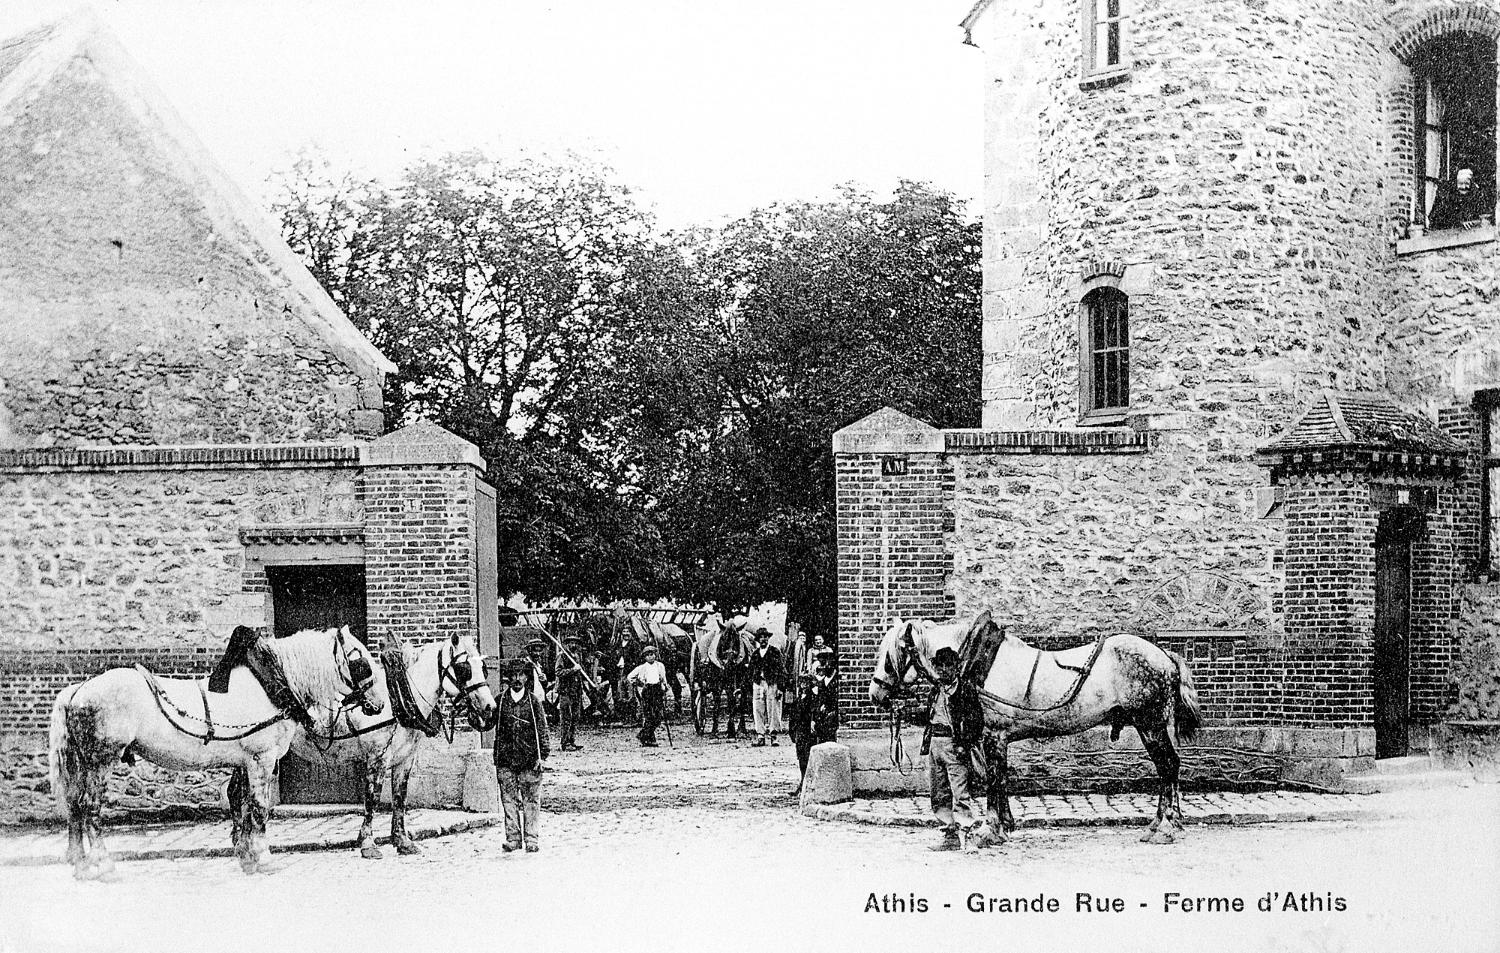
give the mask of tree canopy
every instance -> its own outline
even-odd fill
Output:
[[[306,156],[283,176],[277,210],[288,240],[351,318],[401,369],[386,382],[388,423],[427,417],[481,446],[500,494],[501,588],[538,597],[673,598],[734,609],[771,600],[789,602],[792,618],[831,633],[836,613],[832,433],[886,404],[941,426],[974,426],[979,419],[980,232],[950,195],[907,181],[888,200],[848,187],[827,201],[789,203],[757,211],[721,228],[666,236],[606,170],[579,160],[501,162],[472,151],[416,163],[393,185],[361,181]]]

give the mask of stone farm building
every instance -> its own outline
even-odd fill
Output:
[[[1374,769],[1376,758],[1472,746],[1500,717],[1497,687],[1500,451],[1500,248],[1496,227],[1496,57],[1500,4],[1494,0],[980,0],[963,23],[985,60],[983,429],[940,431],[887,409],[836,435],[841,647],[862,668],[846,679],[846,723],[874,727],[862,669],[890,617],[945,617],[987,609],[1045,648],[1079,644],[1097,631],[1138,631],[1187,656],[1212,728],[1185,759],[1189,778],[1328,781]],[[1022,783],[1112,783],[1150,766],[1090,736],[1017,752]],[[879,787],[881,754],[860,757],[864,787]]]
[[[436,427],[419,424],[382,437],[382,382],[394,366],[358,333],[280,238],[275,225],[232,186],[116,43],[85,19],[46,28],[0,43],[0,444],[0,813],[10,818],[47,811],[46,724],[58,690],[99,670],[140,661],[162,674],[204,674],[236,624],[271,627],[277,634],[347,622],[374,647],[394,635],[418,642],[460,633],[495,636],[494,497],[475,447]],[[118,777],[115,803],[143,807],[219,800],[218,777],[157,775],[144,765]],[[283,770],[283,799],[337,797],[336,780]],[[461,776],[430,781],[457,789]]]

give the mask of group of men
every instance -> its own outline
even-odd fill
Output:
[[[755,632],[755,644],[749,660],[752,706],[756,737],[753,746],[776,746],[779,733],[783,730],[783,713],[787,715],[785,727],[795,746],[801,775],[805,776],[811,749],[818,744],[837,740],[838,724],[838,684],[834,651],[822,644],[821,638],[789,643],[786,657],[771,641],[770,633],[763,627]]]
[[[549,675],[545,661],[546,644],[539,638],[528,642],[524,656],[501,660],[501,673],[508,685],[501,694],[493,753],[506,827],[505,851],[536,852],[540,846],[538,822],[541,778],[551,750],[544,700],[557,704],[560,751],[581,751],[575,735],[583,706],[586,677],[581,661],[586,651],[580,639],[565,638]],[[813,745],[836,740],[838,727],[838,685],[833,651],[823,646],[820,638],[789,647],[794,665],[789,670],[780,650],[771,644],[768,630],[759,629],[750,661],[757,746],[774,745],[782,726],[783,705],[789,709],[788,730],[796,748],[800,772],[804,775]],[[659,747],[655,732],[662,723],[669,677],[654,645],[643,647],[643,660],[625,679],[638,692],[641,704],[641,724],[637,737],[643,747]]]

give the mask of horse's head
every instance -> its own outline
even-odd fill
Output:
[[[389,701],[384,678],[377,677],[375,657],[361,641],[353,636],[347,625],[335,630],[335,656],[341,656],[344,676],[349,690],[342,700],[342,707],[350,708],[357,704],[363,713],[369,716],[377,715],[384,711]]]
[[[498,714],[498,707],[488,681],[483,657],[475,645],[471,636],[454,633],[448,642],[440,647],[438,660],[440,689],[446,696],[467,700],[469,725],[476,730],[484,730],[494,724]]]
[[[914,621],[904,621],[897,618],[883,638],[877,650],[869,691],[870,700],[878,707],[885,708],[891,704],[893,697],[915,682],[918,674],[914,629],[918,623]]]

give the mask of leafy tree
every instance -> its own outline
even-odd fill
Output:
[[[834,472],[832,433],[887,404],[942,427],[978,425],[980,406],[980,231],[951,196],[908,181],[886,202],[851,187],[829,202],[792,204],[761,210],[691,244],[699,278],[693,305],[668,312],[686,322],[635,344],[636,368],[620,402],[637,408],[632,423],[645,488],[656,500],[655,517],[678,560],[683,586],[690,593],[731,607],[775,599],[789,602],[792,617],[829,633],[836,623]]]
[[[393,186],[333,173],[326,162],[305,155],[283,176],[276,208],[286,237],[351,319],[400,369],[386,380],[387,418],[393,426],[422,415],[481,446],[501,487],[502,586],[543,597],[560,594],[648,596],[670,583],[671,567],[662,558],[660,541],[635,496],[620,491],[612,460],[588,434],[588,425],[609,415],[593,405],[594,382],[633,333],[638,310],[653,297],[652,276],[673,264],[670,251],[653,243],[651,221],[603,170],[585,162],[498,161],[474,151],[416,162]]]
[[[387,417],[393,425],[422,414],[480,445],[501,498],[501,586],[533,595],[711,601],[729,610],[769,600],[787,601],[793,618],[830,633],[836,621],[833,431],[887,404],[941,426],[975,425],[979,416],[980,232],[950,195],[907,182],[886,202],[850,187],[828,202],[775,205],[721,228],[661,239],[625,190],[588,163],[497,162],[476,152],[416,163],[392,186],[331,173],[326,163],[304,156],[283,178],[278,210],[288,239],[351,318],[401,369],[387,380]]]

